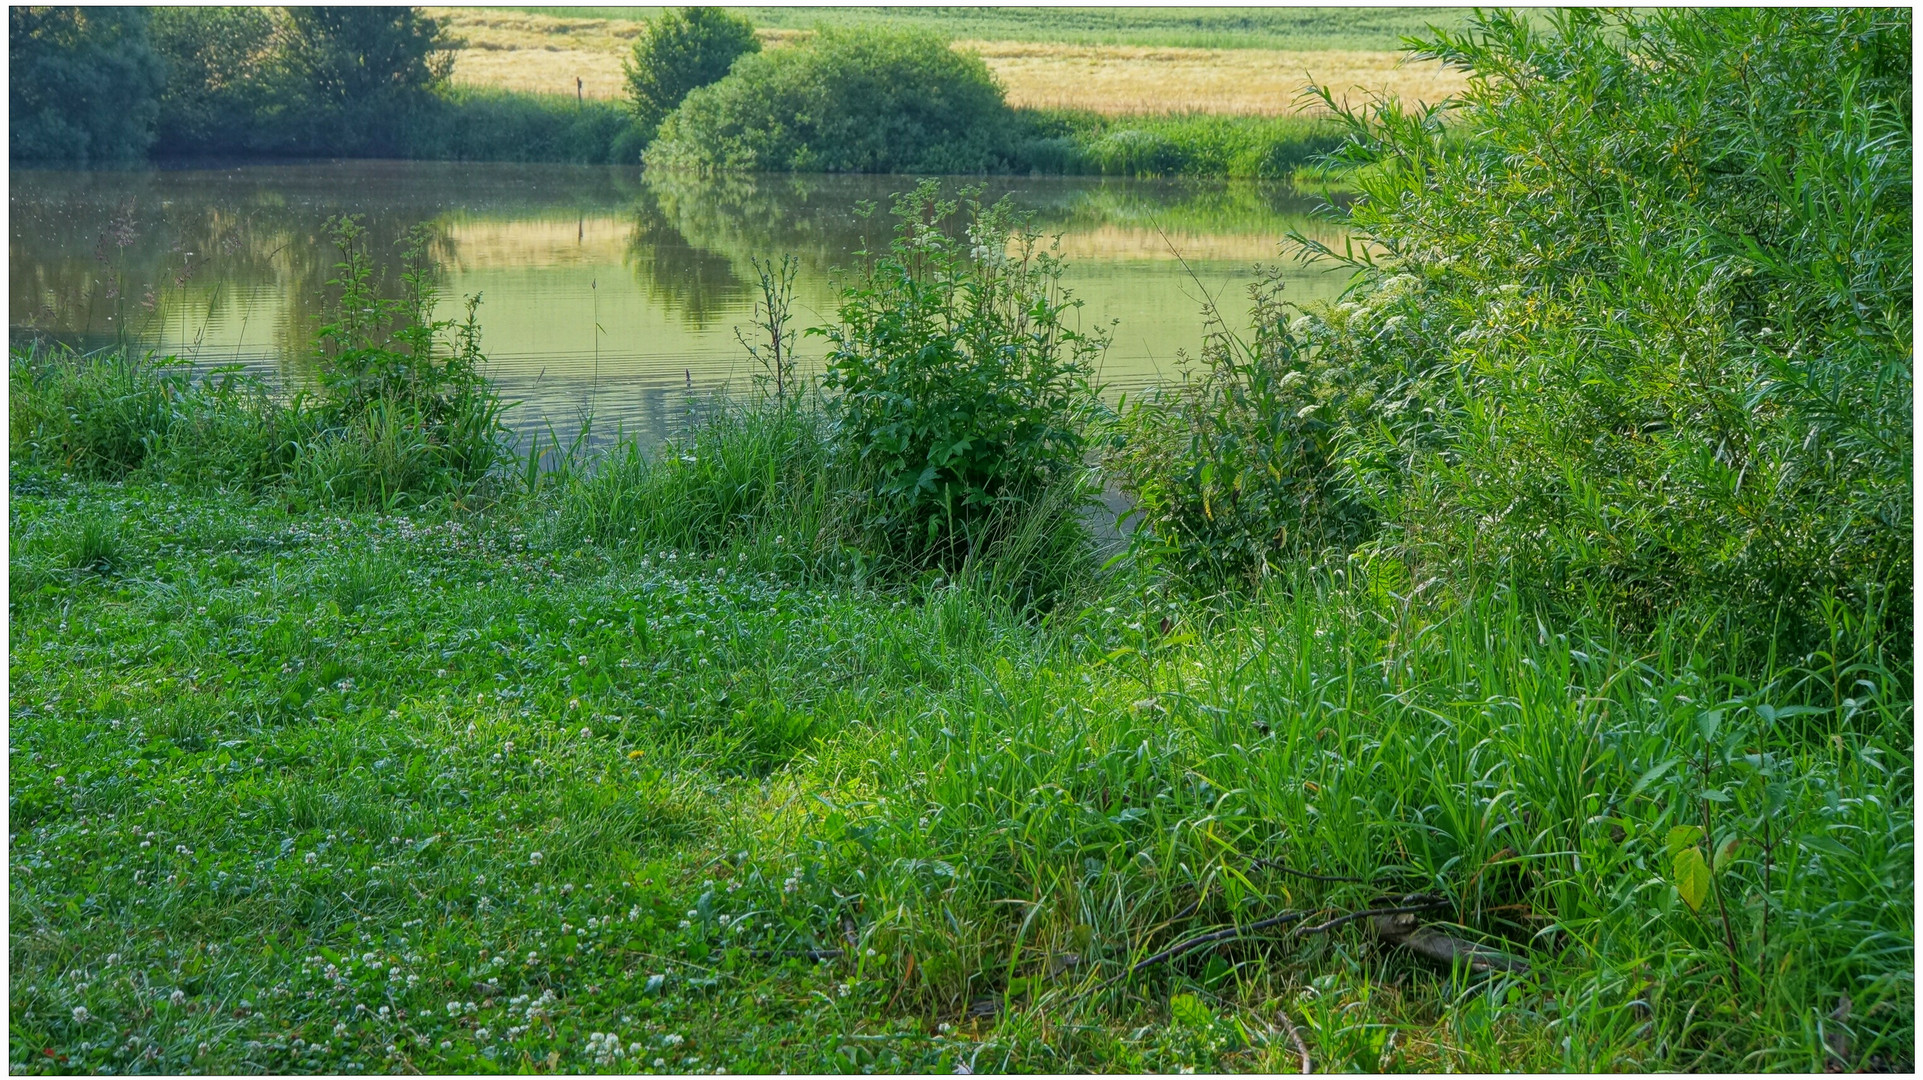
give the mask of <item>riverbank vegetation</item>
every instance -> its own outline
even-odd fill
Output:
[[[410,9],[156,8],[153,12],[89,13],[83,9],[24,9],[12,16],[14,125],[11,144],[16,161],[57,164],[131,164],[144,158],[349,156],[637,164],[660,126],[690,92],[711,85],[667,131],[651,158],[672,167],[1286,178],[1303,162],[1334,145],[1329,126],[1292,113],[1307,71],[1267,95],[1286,115],[1215,115],[1172,107],[1179,100],[1133,69],[1119,77],[1162,102],[1153,115],[1114,115],[1079,98],[1049,97],[1047,107],[1010,108],[1007,90],[973,50],[926,31],[855,29],[807,33],[746,59],[739,77],[728,77],[731,62],[760,45],[739,19],[703,9],[663,14],[641,36],[595,38],[608,81],[596,76],[597,95],[585,94],[580,74],[536,84],[543,92],[452,78],[459,56],[527,56],[529,64],[543,63],[547,48],[501,51],[462,42],[446,21]],[[1032,47],[1010,61],[1025,71],[1036,62]],[[618,100],[609,100],[597,84],[609,81]]]
[[[11,387],[12,1069],[274,1071],[1715,1070],[1914,1067],[1910,14],[1895,10],[1709,9],[1559,15],[1547,31],[1497,13],[1429,47],[1472,77],[1456,120],[1391,104],[1344,114],[1357,281],[1340,303],[1298,305],[1258,284],[1246,316],[1222,312],[1183,383],[1111,411],[1085,382],[1087,348],[1045,248],[1008,210],[922,188],[897,201],[893,243],[860,258],[825,333],[838,359],[822,384],[772,383],[791,324],[773,264],[754,337],[772,380],[657,450],[631,445],[590,461],[553,442],[481,462],[498,410],[463,327],[433,325],[416,305],[363,305],[351,254],[311,400],[119,358],[15,353]],[[1076,513],[1100,481],[1134,494],[1137,526],[1112,560]]]

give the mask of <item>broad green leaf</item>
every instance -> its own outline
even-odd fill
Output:
[[[1686,825],[1673,828],[1668,833],[1666,847],[1669,853],[1673,856],[1682,849],[1698,842],[1703,834],[1701,828],[1693,825]]]
[[[1691,846],[1677,852],[1674,858],[1673,871],[1674,882],[1682,899],[1694,911],[1699,911],[1707,898],[1711,883],[1709,870],[1699,847]]]

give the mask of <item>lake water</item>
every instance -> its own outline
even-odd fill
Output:
[[[397,264],[397,241],[418,224],[430,228],[450,317],[465,295],[478,293],[488,374],[517,406],[509,414],[516,429],[573,432],[590,413],[599,435],[621,429],[653,440],[676,429],[693,403],[726,386],[745,387],[753,368],[734,331],[752,320],[753,257],[799,256],[795,309],[803,327],[832,319],[839,277],[864,242],[885,243],[889,194],[912,187],[913,177],[829,176],[665,177],[623,168],[361,161],[80,173],[11,170],[10,329],[13,340],[39,334],[90,348],[125,341],[204,364],[240,363],[287,387],[311,379],[312,344],[335,254],[324,223],[340,213],[363,215],[376,253]],[[1332,296],[1346,279],[1283,258],[1281,243],[1292,228],[1327,242],[1340,231],[1312,216],[1315,201],[1285,190],[1251,184],[1075,178],[988,179],[988,197],[1011,194],[1060,245],[1087,324],[1115,325],[1100,375],[1112,395],[1171,375],[1180,349],[1193,352],[1202,338],[1204,293],[1239,318],[1254,264],[1283,262],[1296,300]],[[821,339],[801,338],[804,366],[819,363]],[[864,202],[884,207],[871,219],[858,213]]]

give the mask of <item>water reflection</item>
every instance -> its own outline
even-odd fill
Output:
[[[603,436],[620,428],[658,437],[679,423],[691,401],[746,377],[749,367],[732,331],[751,316],[751,258],[792,252],[802,260],[795,309],[805,322],[826,321],[836,306],[837,274],[864,245],[886,241],[888,196],[914,182],[906,177],[768,176],[701,178],[592,167],[373,162],[325,162],[115,173],[11,172],[10,287],[12,336],[46,335],[92,348],[122,342],[211,363],[248,364],[288,387],[305,383],[336,254],[326,239],[325,221],[339,213],[360,214],[392,283],[404,237],[417,225],[429,229],[452,316],[462,295],[480,293],[490,376],[520,405],[511,414],[519,429],[570,431],[589,414]],[[1253,262],[1275,260],[1282,236],[1293,228],[1334,239],[1300,196],[1254,185],[1045,178],[987,180],[987,198],[1010,194],[1060,240],[1085,319],[1117,326],[1101,375],[1115,389],[1139,386],[1168,372],[1178,349],[1192,349],[1201,337],[1203,293],[1234,309]],[[1295,283],[1297,297],[1331,296],[1342,280],[1304,267]],[[819,341],[804,338],[803,363],[819,358]]]

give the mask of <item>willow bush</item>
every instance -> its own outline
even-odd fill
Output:
[[[1323,457],[1298,458],[1333,500],[1365,508],[1376,524],[1360,540],[1394,548],[1416,573],[1448,567],[1607,607],[1634,626],[1681,602],[1719,606],[1789,630],[1825,595],[1908,598],[1911,578],[1911,317],[1910,14],[1897,10],[1567,11],[1540,22],[1496,12],[1426,43],[1420,53],[1466,71],[1470,85],[1458,101],[1414,110],[1390,100],[1336,113],[1349,134],[1335,161],[1361,193],[1346,213],[1356,243],[1340,255],[1297,237],[1309,254],[1336,259],[1357,275],[1343,301],[1289,314],[1268,304],[1257,322],[1289,320],[1290,360],[1306,399],[1279,413],[1215,414],[1246,432],[1330,423]],[[1148,522],[1165,542],[1207,515],[1177,500]],[[1192,417],[1145,424],[1142,437],[1190,437],[1197,453],[1210,443]],[[1237,495],[1298,480],[1257,470],[1242,476]],[[1263,521],[1247,524],[1255,549],[1293,543]]]

